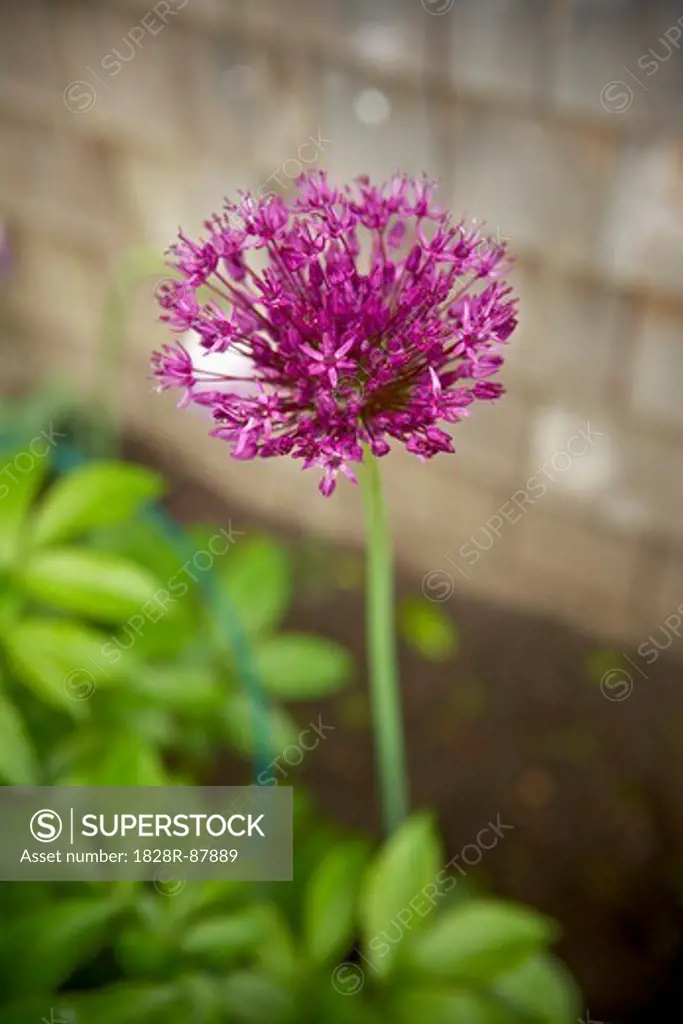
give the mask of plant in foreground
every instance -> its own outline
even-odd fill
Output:
[[[365,176],[343,189],[332,187],[322,171],[300,177],[297,196],[290,205],[276,195],[256,199],[246,194],[206,222],[207,237],[195,242],[182,233],[171,251],[171,264],[181,277],[161,290],[162,317],[179,337],[153,356],[153,373],[160,388],[182,388],[181,406],[191,402],[210,409],[215,424],[212,434],[228,442],[234,458],[289,456],[322,469],[321,492],[329,497],[341,472],[354,481],[353,464],[363,464],[369,564],[367,609],[374,716],[386,825],[394,829],[406,812],[405,764],[396,677],[391,546],[382,503],[377,459],[389,453],[391,438],[422,459],[455,451],[451,435],[438,424],[459,422],[475,401],[498,399],[504,388],[493,380],[503,361],[499,349],[516,327],[515,301],[506,282],[497,280],[508,266],[505,246],[463,222],[457,224],[434,204],[434,184],[398,175],[377,188]],[[218,353],[229,355],[223,373],[210,358]],[[187,331],[195,334],[197,356],[183,341]]]
[[[200,780],[211,772],[216,750],[228,745],[251,757],[267,745],[269,757],[298,742],[299,728],[278,701],[325,697],[343,686],[353,669],[348,651],[326,638],[277,629],[290,604],[293,569],[285,549],[269,538],[219,528],[197,528],[170,541],[151,505],[165,490],[163,477],[145,467],[108,460],[91,460],[45,484],[49,459],[34,459],[31,467],[8,484],[0,503],[0,785],[155,785]],[[221,621],[237,605],[267,699],[258,724]],[[6,462],[12,469],[21,451]]]
[[[12,1024],[35,1024],[52,1006],[55,1018],[80,1024],[180,1024],[189,1020],[210,1024],[411,1024],[424,1020],[441,1024],[575,1024],[580,1007],[574,984],[549,951],[557,930],[545,916],[522,906],[466,893],[463,879],[448,878],[436,833],[428,816],[415,816],[373,855],[364,842],[319,825],[304,803],[296,801],[297,859],[293,884],[260,886],[231,881],[192,882],[173,891],[143,883],[0,887],[3,929],[0,935],[0,1011]]]

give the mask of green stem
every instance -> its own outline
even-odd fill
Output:
[[[370,687],[378,773],[385,830],[389,835],[398,828],[407,815],[407,783],[400,692],[398,682],[394,612],[393,556],[391,538],[384,506],[377,459],[366,448],[360,475],[365,506],[367,575],[366,584],[366,622],[370,677]]]

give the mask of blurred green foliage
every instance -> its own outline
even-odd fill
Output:
[[[196,882],[164,886],[157,883],[0,883],[0,1016],[13,1024],[186,1024],[377,1024],[381,1022],[447,1024],[574,1024],[579,1012],[574,986],[548,951],[557,934],[553,923],[528,908],[474,895],[462,879],[449,878],[433,819],[419,813],[379,849],[322,822],[301,792],[296,792],[295,875],[293,883]],[[343,687],[354,671],[348,652],[329,639],[278,630],[291,600],[292,568],[287,552],[267,536],[247,537],[228,526],[191,530],[187,559],[182,565],[177,546],[145,510],[165,491],[161,477],[142,467],[107,461],[91,462],[46,485],[47,460],[35,458],[14,474],[0,503],[0,781],[6,784],[146,785],[205,782],[217,753],[227,745],[248,756],[256,747],[253,707],[239,684],[233,652],[200,583],[207,572],[238,612],[270,703],[267,709],[270,750],[275,754],[297,739],[296,721],[274,701],[327,696]],[[438,660],[453,653],[457,639],[427,607],[403,609],[403,628],[425,654]]]
[[[0,886],[0,906],[5,927],[0,938],[0,985],[4,1018],[20,1024],[40,1021],[48,1004],[58,1019],[76,1024],[182,1024],[189,1019],[204,1024],[329,1024],[432,1021],[480,1024],[574,1024],[578,1014],[576,992],[562,967],[547,951],[557,932],[551,921],[524,907],[448,889],[443,856],[431,818],[418,814],[374,855],[366,842],[321,825],[304,801],[296,801],[296,876],[292,883],[195,882],[162,888],[142,883]]]
[[[347,650],[326,638],[276,631],[290,603],[291,571],[286,551],[267,537],[248,537],[231,527],[197,529],[187,540],[187,559],[156,521],[141,514],[147,504],[159,498],[165,489],[160,475],[140,466],[104,461],[85,463],[41,491],[48,460],[35,458],[18,464],[25,469],[6,478],[0,547],[0,777],[9,784],[164,784],[197,778],[210,767],[216,751],[227,744],[247,755],[255,750],[254,712],[238,681],[233,654],[212,608],[202,596],[201,579],[211,572],[219,589],[238,608],[266,694],[291,700],[328,695],[343,686],[353,673]],[[279,707],[268,707],[265,733],[274,754],[298,737],[296,723]],[[178,768],[171,772],[164,756],[172,750]]]
[[[425,659],[437,662],[445,661],[457,654],[459,646],[459,639],[456,627],[446,613],[439,605],[424,598],[411,595],[401,601],[398,612],[398,623],[401,636],[408,644],[419,652]]]

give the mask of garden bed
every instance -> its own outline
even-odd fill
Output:
[[[592,1020],[613,1023],[673,1019],[683,1004],[683,938],[679,863],[683,845],[683,809],[679,788],[683,723],[677,710],[680,664],[664,653],[646,672],[647,679],[634,674],[634,690],[621,700],[619,688],[600,690],[600,679],[621,665],[620,654],[550,618],[526,615],[456,596],[440,607],[451,617],[458,649],[442,660],[430,660],[404,641],[399,649],[413,805],[435,809],[450,858],[458,855],[462,873],[501,895],[533,904],[560,921],[565,935],[559,950],[582,987]],[[326,702],[297,703],[292,709],[301,725],[323,722],[323,738],[297,769],[280,761],[279,777],[288,782],[304,779],[324,813],[345,825],[378,834],[379,819],[374,797],[369,709],[364,683],[363,567],[360,553],[313,542],[302,532],[253,519],[236,499],[227,504],[196,482],[180,476],[142,443],[130,442],[125,455],[163,468],[173,485],[168,507],[182,523],[232,521],[236,529],[272,532],[294,552],[298,585],[287,628],[322,633],[345,644],[357,660],[354,687]],[[216,766],[214,783],[233,784],[248,781],[248,767],[228,754]],[[420,597],[420,580],[400,572],[399,596]],[[499,839],[483,854],[475,839],[487,825]]]

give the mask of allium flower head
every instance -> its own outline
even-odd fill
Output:
[[[499,350],[516,326],[515,300],[501,276],[509,266],[505,245],[483,236],[478,227],[453,220],[433,203],[434,183],[398,175],[379,187],[363,176],[345,188],[333,188],[322,171],[298,178],[296,198],[290,204],[272,194],[258,199],[246,193],[205,224],[207,236],[195,242],[181,233],[169,253],[179,279],[161,290],[162,318],[179,337],[153,356],[153,373],[159,388],[183,388],[182,406],[192,401],[211,410],[215,425],[212,434],[227,441],[235,459],[289,455],[324,470],[319,489],[328,497],[340,471],[355,481],[350,465],[363,460],[364,448],[379,457],[389,452],[391,438],[421,458],[455,450],[451,436],[438,423],[454,423],[467,414],[473,401],[498,399],[504,388],[491,380],[504,362]],[[233,353],[240,375],[202,367],[202,353]],[[198,354],[193,357],[182,341],[188,330],[199,337]]]

